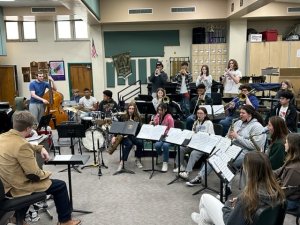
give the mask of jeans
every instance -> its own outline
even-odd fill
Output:
[[[124,138],[122,142],[123,146],[122,157],[123,161],[127,161],[129,153],[133,145],[136,145],[137,147],[136,151],[135,152],[135,157],[140,158],[141,158],[143,145],[143,141],[131,135],[127,136],[129,137]]]
[[[299,200],[291,200],[287,199],[287,210],[294,210],[300,207],[300,203]]]
[[[223,127],[223,135],[221,136],[225,137],[227,134],[230,127],[232,123],[233,117],[231,116],[227,116],[227,117],[219,122],[219,125],[220,123]]]
[[[155,143],[154,146],[159,156],[160,155],[162,154],[162,148],[163,150],[163,162],[168,162],[169,160],[169,148],[170,144],[165,142],[159,141]]]
[[[188,116],[186,120],[186,129],[188,130],[192,130],[193,125],[195,121],[196,117],[193,113],[192,115]]]
[[[180,105],[185,117],[187,117],[189,115],[190,111],[190,101],[189,96],[184,96],[186,95],[181,94],[181,99],[182,97],[180,104]]]

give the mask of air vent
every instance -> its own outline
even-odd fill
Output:
[[[153,10],[152,8],[142,8],[138,9],[129,9],[129,14],[152,14]]]
[[[191,12],[195,12],[196,10],[196,8],[194,7],[172,7],[171,10],[172,13],[180,13]]]
[[[32,7],[31,10],[32,13],[54,13],[56,12],[56,8],[54,7]]]
[[[288,7],[287,10],[288,13],[300,13],[300,7]]]

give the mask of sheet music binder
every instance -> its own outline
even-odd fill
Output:
[[[108,133],[115,134],[131,135],[135,136],[136,134],[139,123],[134,121],[129,121],[123,122],[113,121],[111,127]]]
[[[143,124],[139,133],[137,136],[138,139],[144,139],[148,140],[157,141],[161,139],[165,132],[167,128],[167,126],[159,125],[154,126],[149,124]]]
[[[170,128],[167,135],[165,139],[166,142],[173,144],[187,146],[189,142],[192,137],[195,133],[193,131],[187,130],[182,130],[178,128]]]

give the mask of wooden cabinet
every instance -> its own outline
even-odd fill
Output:
[[[297,42],[287,41],[279,41],[275,42],[270,42],[252,43],[248,43],[247,50],[247,74],[245,74],[249,76],[253,75],[261,76],[261,69],[264,69],[268,67],[280,68],[295,67],[300,67],[300,58],[296,58],[297,49],[300,49],[300,42],[296,41]]]
[[[213,78],[214,79],[218,81],[220,76],[223,74],[224,70],[227,66],[228,56],[227,44],[226,43],[222,44],[218,43],[220,44],[193,44],[191,49],[192,53],[191,52],[192,58],[192,66],[191,64],[193,79],[195,82],[197,77],[200,74],[202,65],[208,65],[209,67],[209,71]]]

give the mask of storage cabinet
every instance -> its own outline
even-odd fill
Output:
[[[268,67],[280,68],[295,67],[300,67],[300,58],[297,57],[297,50],[300,49],[300,42],[298,41],[294,42],[290,41],[278,41],[276,42],[270,42],[252,43],[248,43],[247,48],[247,67],[246,69],[247,73],[246,75],[250,76],[253,74],[257,75],[261,75],[261,69],[264,69]]]
[[[218,81],[220,76],[224,73],[224,69],[227,67],[228,55],[227,46],[226,42],[221,44],[193,44],[191,48],[192,62],[191,69],[193,77],[193,79],[195,82],[197,77],[200,73],[201,67],[205,64],[209,66],[210,74],[216,81]]]

